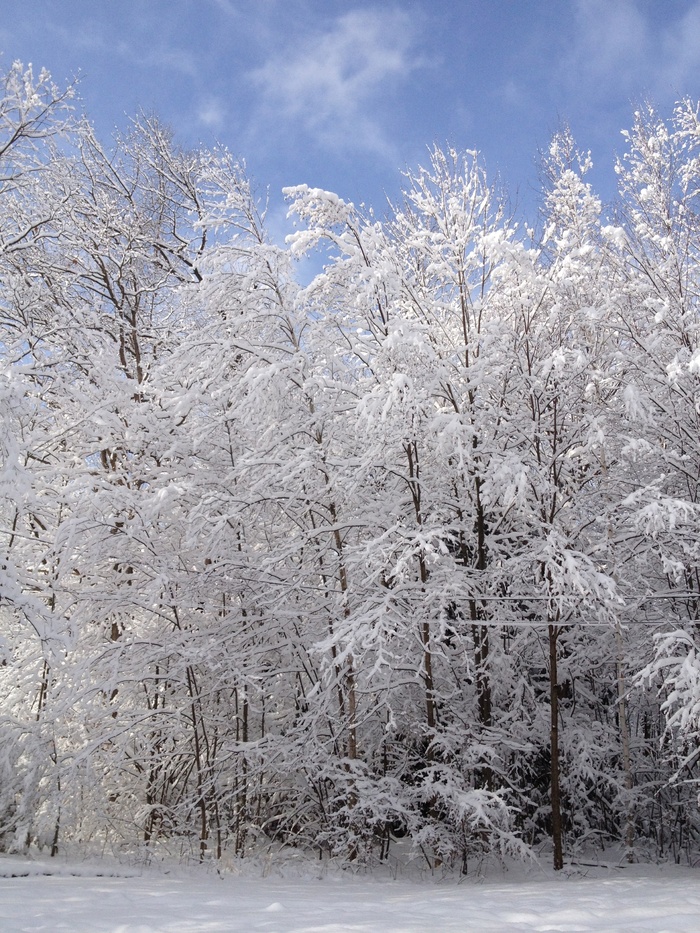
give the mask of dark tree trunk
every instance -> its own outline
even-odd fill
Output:
[[[549,640],[551,722],[550,735],[550,760],[551,808],[553,855],[553,868],[560,871],[563,867],[562,822],[560,783],[559,736],[558,726],[559,712],[559,695],[557,661],[557,646],[559,628],[551,623],[548,628]]]

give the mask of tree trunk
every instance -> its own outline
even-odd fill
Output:
[[[431,638],[431,626],[428,618],[424,618],[420,628],[420,636],[423,648],[423,680],[425,689],[426,721],[428,728],[432,731],[437,727],[438,719],[438,708],[434,689],[433,662]],[[404,446],[408,467],[408,483],[413,503],[416,523],[419,528],[423,525],[423,516],[419,461],[417,443],[413,441]],[[425,594],[429,573],[424,553],[421,551],[418,556],[419,572],[422,593]]]
[[[622,755],[625,789],[631,794],[633,787],[633,780],[631,759],[629,725],[626,696],[626,689],[623,665],[623,646],[619,620],[616,626],[616,666],[618,697],[618,719],[622,750]],[[628,862],[634,862],[634,824],[631,799],[627,799],[625,810],[625,836],[626,858]]]
[[[553,866],[555,870],[561,870],[563,866],[562,822],[560,782],[559,735],[558,727],[559,709],[559,693],[557,659],[557,654],[559,627],[550,623],[548,628],[549,642],[551,723],[550,730],[550,770],[552,837],[553,849]]]

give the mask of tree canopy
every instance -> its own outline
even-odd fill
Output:
[[[274,243],[243,166],[225,150],[183,151],[157,119],[140,116],[108,147],[71,107],[71,94],[17,63],[3,76],[0,106],[0,848],[81,846],[217,857],[284,845],[363,865],[387,859],[399,838],[425,863],[466,870],[471,859],[551,852],[556,869],[576,851],[618,844],[632,858],[697,857],[700,706],[700,123],[697,104],[682,100],[667,121],[648,107],[635,114],[618,164],[620,201],[606,213],[586,179],[591,159],[563,129],[545,154],[538,233],[518,223],[489,182],[478,154],[434,146],[382,218],[306,184],[285,190],[297,228],[284,246]],[[297,258],[322,255],[324,267],[304,286],[295,274]]]

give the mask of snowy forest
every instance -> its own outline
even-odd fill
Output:
[[[687,99],[665,116],[648,106],[631,115],[617,167],[619,201],[605,208],[586,179],[591,160],[564,128],[543,155],[540,211],[531,228],[517,218],[474,152],[435,147],[404,177],[403,198],[378,214],[306,184],[285,190],[295,231],[282,247],[266,229],[265,206],[228,150],[185,151],[155,117],[140,116],[106,146],[71,99],[73,92],[15,63],[2,78],[0,109],[0,851],[162,853],[203,860],[291,848],[343,864],[378,865],[400,846],[428,867],[466,872],[473,860],[542,857],[560,869],[574,854],[615,848],[630,859],[694,861],[700,852],[700,110]]]

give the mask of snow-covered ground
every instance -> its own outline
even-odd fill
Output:
[[[235,874],[205,874],[198,870],[128,870],[94,862],[73,865],[0,857],[0,932],[5,933],[33,933],[40,931],[80,933],[319,933],[519,933],[534,931],[565,931],[569,933],[698,933],[700,929],[700,873],[688,868],[656,868],[635,866],[589,871],[589,876],[541,876],[518,881],[415,881],[332,875],[321,878],[276,878]]]

